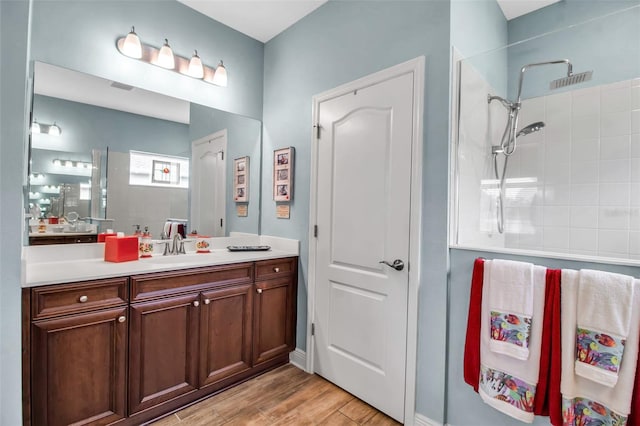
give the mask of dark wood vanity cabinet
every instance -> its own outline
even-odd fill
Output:
[[[194,304],[198,302],[199,294],[184,295],[142,303],[131,304],[131,320],[129,332],[129,413],[133,414],[193,391],[197,389],[198,311]]]
[[[87,424],[140,424],[182,407],[287,362],[289,352],[295,349],[297,258],[281,259],[149,274],[83,283],[62,284],[23,290],[25,329],[23,340],[29,349],[23,358],[30,366],[25,371],[25,424],[42,425]]]
[[[33,425],[59,425],[78,424],[107,425],[126,417],[126,364],[128,307],[126,301],[117,297],[118,292],[127,287],[127,279],[97,281],[80,285],[74,284],[64,288],[49,287],[32,289],[33,320],[25,331],[30,335],[31,416]]]
[[[257,365],[283,354],[287,354],[295,349],[296,287],[293,283],[297,280],[297,262],[293,258],[259,262],[256,268],[256,291],[254,302],[253,364]]]

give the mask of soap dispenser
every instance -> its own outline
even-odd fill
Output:
[[[141,258],[151,257],[153,252],[153,243],[151,234],[148,229],[148,226],[145,226],[144,230],[139,238],[139,250]]]

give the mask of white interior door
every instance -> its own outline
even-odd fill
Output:
[[[225,236],[226,212],[226,161],[225,156],[227,141],[227,133],[226,129],[192,143],[192,177],[191,200],[191,230],[197,230],[199,234],[213,236]]]
[[[317,107],[321,132],[317,142],[317,179],[316,212],[317,230],[315,266],[314,347],[314,369],[319,374],[399,421],[404,420],[407,331],[408,276],[414,93],[413,73],[406,73],[369,86],[352,88],[349,92],[320,102]],[[401,271],[380,262],[404,261],[405,266]]]

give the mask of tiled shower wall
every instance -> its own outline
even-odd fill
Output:
[[[458,165],[458,244],[479,247],[499,247],[640,260],[640,79],[636,79],[555,94],[524,101],[519,117],[518,130],[538,120],[546,124],[541,131],[518,138],[518,150],[509,159],[504,213],[505,234],[497,234],[495,203],[498,190],[494,177],[491,145],[498,145],[506,120],[506,110],[500,106],[487,109],[486,93],[482,94],[482,79],[477,72],[464,72],[461,83],[460,130]],[[470,141],[465,134],[482,134],[484,140]],[[475,210],[468,202],[477,199]],[[479,124],[480,118],[488,120],[485,124]],[[500,156],[500,171],[504,156]],[[484,106],[479,102],[484,97]]]

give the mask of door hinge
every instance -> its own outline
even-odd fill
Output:
[[[221,158],[222,156],[221,160],[224,161],[224,151],[221,151]]]
[[[316,139],[320,139],[320,134],[321,126],[318,124],[317,124],[313,126],[316,130]]]
[[[315,334],[315,325],[313,322],[311,325],[311,335],[314,336]]]
[[[223,227],[223,218],[220,218],[220,227]]]
[[[314,237],[317,238],[318,236],[318,226],[316,225],[314,225]]]

